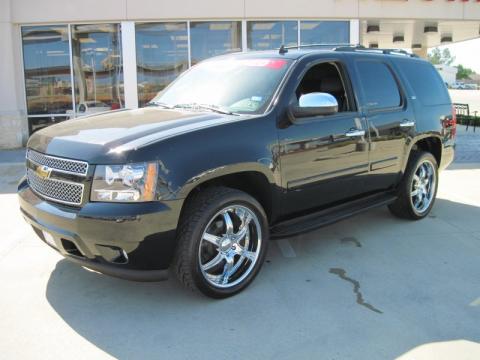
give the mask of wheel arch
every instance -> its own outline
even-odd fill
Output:
[[[435,158],[437,162],[437,165],[440,169],[442,158],[442,150],[443,146],[441,138],[439,135],[428,134],[424,134],[413,139],[408,148],[406,160],[403,165],[403,172],[404,172],[409,162],[411,157],[412,151],[419,150],[430,152]]]
[[[278,187],[274,178],[273,173],[267,170],[259,163],[253,164],[244,164],[226,167],[221,167],[205,171],[201,174],[192,178],[183,186],[178,195],[185,199],[183,203],[182,210],[194,194],[208,187],[221,186],[228,187],[242,191],[254,197],[262,206],[270,223],[276,218],[277,212],[278,197],[277,192]]]

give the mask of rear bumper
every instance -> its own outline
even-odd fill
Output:
[[[452,145],[446,146],[443,149],[441,160],[441,164],[439,166],[439,170],[443,170],[449,166],[453,161],[454,159],[455,146],[453,143]]]
[[[21,213],[40,238],[47,243],[45,233],[55,249],[67,259],[80,265],[102,273],[130,280],[143,281],[154,281],[166,279],[175,248],[175,233],[182,203],[180,200],[173,201],[132,204],[100,203],[89,203],[80,208],[68,207],[42,199],[31,190],[25,179],[19,184],[18,193]]]

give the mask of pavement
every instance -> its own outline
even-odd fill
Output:
[[[459,127],[457,161],[441,174],[438,198],[431,214],[423,221],[411,222],[392,217],[386,208],[379,208],[308,234],[271,242],[266,263],[254,283],[240,295],[224,300],[212,300],[185,290],[175,279],[159,283],[138,283],[125,281],[87,271],[65,260],[38,239],[20,216],[15,193],[15,181],[24,173],[21,165],[0,165],[0,215],[3,234],[0,245],[0,358],[5,359],[248,359],[461,359],[480,359],[480,353],[480,132],[475,135]]]

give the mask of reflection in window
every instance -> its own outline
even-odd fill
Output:
[[[29,134],[31,134],[45,127],[67,120],[69,118],[66,116],[45,116],[37,117],[39,116],[36,116],[28,118]]]
[[[162,90],[180,74],[188,68],[188,50],[187,23],[181,22],[179,23],[144,23],[136,24],[136,48],[137,66],[138,98],[139,106],[142,107],[155,96],[158,92]]]
[[[297,26],[297,21],[251,21],[247,23],[247,44],[249,50],[264,50],[280,48],[281,45],[290,46],[297,46],[298,31]]]
[[[34,26],[22,27],[22,35],[27,106],[28,115],[43,114],[50,114],[63,113],[72,108],[71,79],[70,70],[68,28],[64,25],[54,25],[50,26]]]
[[[191,64],[194,65],[200,61],[207,58],[218,55],[232,52],[241,51],[241,22],[237,21],[216,21],[214,22],[191,22],[190,25],[191,47]]]
[[[349,31],[350,33],[350,26],[348,21],[301,21],[300,31],[301,45],[318,44],[349,44],[350,38]]]
[[[123,77],[120,24],[91,24],[89,25],[78,25],[72,26],[72,50],[75,86],[75,105],[76,115],[80,116],[108,110],[122,108],[124,104]]]

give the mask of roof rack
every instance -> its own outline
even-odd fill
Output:
[[[418,55],[408,52],[402,49],[391,49],[371,48],[367,48],[362,45],[358,44],[334,44],[317,43],[313,44],[302,44],[295,46],[286,46],[282,45],[279,49],[279,53],[282,54],[287,53],[289,49],[313,48],[314,47],[326,47],[330,48],[334,51],[349,51],[353,52],[357,51],[361,51],[386,54],[401,55],[412,57],[418,57]]]
[[[384,48],[386,49],[378,48],[367,48],[361,45],[352,45],[348,46],[345,46],[337,47],[332,50],[337,51],[353,51],[351,52],[360,51],[385,54],[402,55],[412,57],[418,57],[418,55],[411,53],[408,52],[402,49],[392,49]]]
[[[344,44],[346,43],[341,44],[315,43],[311,44],[307,44],[293,45],[288,46],[280,45],[282,46],[278,49],[281,54],[288,52],[289,49],[299,49],[303,48],[320,47],[336,48],[341,47],[345,47],[356,46],[358,45]]]

